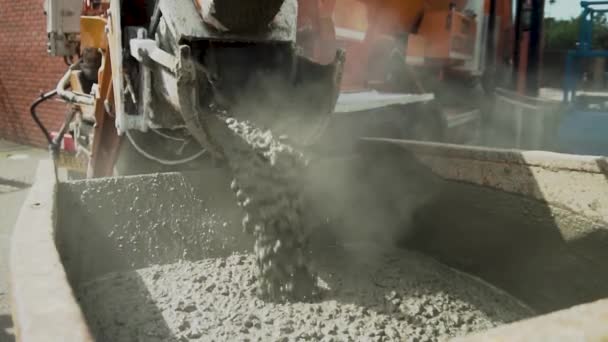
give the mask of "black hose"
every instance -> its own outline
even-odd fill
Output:
[[[65,135],[69,129],[70,127],[69,125],[73,120],[76,115],[76,111],[72,110],[68,116],[66,118],[59,131],[59,132],[53,140],[52,143],[52,147],[57,148],[59,147]]]
[[[155,34],[158,28],[162,14],[159,5],[158,0],[155,5],[148,32],[148,38],[153,39],[155,39]]]
[[[36,112],[36,108],[42,103],[53,97],[58,93],[55,89],[51,91],[43,94],[36,100],[32,104],[30,108],[30,112],[32,117],[35,122],[39,127],[45,136],[48,142],[49,146],[53,145],[53,140],[48,130],[43,124],[39,118]]]

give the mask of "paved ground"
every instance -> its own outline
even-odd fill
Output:
[[[38,161],[49,157],[47,151],[20,145],[0,139],[0,342],[9,342],[14,340],[9,306],[7,301],[8,293],[8,257],[10,236],[21,205],[28,193],[28,185],[32,183]]]

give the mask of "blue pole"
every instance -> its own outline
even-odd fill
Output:
[[[563,82],[563,103],[571,102],[575,95],[578,82],[579,73],[578,60],[582,58],[603,57],[608,57],[608,51],[604,50],[592,50],[593,26],[595,16],[607,14],[608,9],[595,9],[591,6],[600,5],[608,5],[608,1],[581,1],[582,12],[580,17],[579,36],[579,41],[576,49],[568,51],[566,59],[565,74]]]
[[[566,58],[566,66],[564,82],[564,86],[563,101],[564,103],[568,103],[570,99],[570,92],[572,88],[573,60],[574,55],[573,51],[569,51]]]

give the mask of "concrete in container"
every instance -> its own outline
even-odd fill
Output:
[[[356,155],[349,158],[314,162],[309,172],[315,186],[309,187],[312,202],[337,204],[322,214],[330,217],[343,216],[352,220],[365,207],[367,217],[383,218],[377,232],[335,230],[332,235],[338,239],[399,241],[399,245],[422,252],[449,266],[476,276],[510,293],[539,313],[539,317],[464,337],[459,340],[548,340],[555,339],[599,341],[608,338],[608,292],[608,274],[604,263],[608,256],[608,164],[605,158],[581,157],[548,153],[475,148],[392,140],[366,140]],[[21,212],[12,242],[11,259],[11,298],[18,339],[22,341],[85,341],[93,339],[73,291],[83,283],[106,274],[185,260],[195,261],[210,257],[228,256],[235,251],[246,251],[251,244],[240,230],[240,213],[228,189],[228,180],[222,170],[210,168],[194,174],[164,174],[72,182],[56,182],[51,164],[43,163],[39,168],[37,180]],[[326,182],[318,182],[318,175],[326,175]],[[311,212],[319,213],[320,208],[311,208]],[[199,227],[210,227],[202,234]]]

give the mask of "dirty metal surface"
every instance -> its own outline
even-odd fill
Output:
[[[211,40],[232,41],[249,41],[253,42],[262,41],[274,41],[291,42],[295,41],[296,27],[297,0],[286,0],[274,21],[270,26],[270,30],[254,34],[236,34],[229,32],[223,32],[216,29],[212,26],[205,23],[202,18],[209,20],[209,6],[202,6],[202,13],[198,10],[193,0],[161,0],[159,4],[163,17],[167,20],[169,28],[178,42],[182,43],[186,40],[207,39]],[[203,3],[210,4],[209,0]]]
[[[435,173],[443,178],[493,188],[543,201],[599,221],[608,222],[608,161],[605,157],[583,156],[537,151],[526,151],[491,149],[486,148],[433,143],[423,143],[411,141],[383,139],[367,139],[371,143],[389,143],[414,153],[421,162],[426,165]]]
[[[10,299],[17,341],[84,341],[93,341],[81,311],[74,297],[53,238],[55,225],[55,202],[56,180],[52,161],[41,161],[36,177],[36,181],[25,202],[18,219],[11,242],[10,259]]]
[[[545,313],[608,297],[608,279],[603,262],[608,256],[608,221],[605,210],[608,181],[603,158],[565,155],[551,153],[464,147],[444,144],[424,144],[408,141],[384,140],[368,140],[369,154],[389,153],[393,159],[408,160],[410,164],[419,164],[426,168],[418,173],[434,173],[444,180],[433,200],[419,208],[414,215],[416,234],[407,244],[434,256],[452,266],[477,275],[503,288],[523,300],[541,313]],[[420,180],[420,175],[407,175]]]
[[[401,105],[414,103],[427,102],[434,99],[434,94],[411,94],[389,93],[382,93],[371,89],[370,91],[350,92],[341,93],[336,104],[335,113],[347,113],[386,107],[392,105]]]

